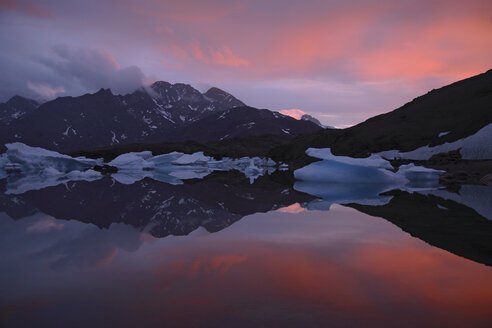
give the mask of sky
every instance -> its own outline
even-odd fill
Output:
[[[492,0],[446,0],[410,1],[362,0],[358,1],[308,0],[188,0],[92,0],[78,1],[56,0],[0,0],[0,103],[17,94],[43,101],[66,95],[75,96],[109,87],[114,93],[125,94],[157,80],[188,83],[203,92],[213,85],[229,92],[249,105],[274,110],[297,109],[316,117],[324,124],[339,127],[350,126],[375,115],[390,111],[433,89],[492,69]]]

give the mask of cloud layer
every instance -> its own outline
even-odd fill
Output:
[[[355,2],[327,1],[239,1],[209,0],[205,1],[107,0],[76,3],[53,0],[27,1],[5,0],[0,3],[0,40],[4,50],[0,56],[0,68],[4,73],[0,80],[0,102],[16,93],[40,97],[47,97],[93,91],[101,87],[110,87],[116,92],[127,92],[153,77],[174,82],[214,85],[230,91],[249,104],[273,109],[298,108],[321,119],[326,124],[342,126],[358,122],[370,116],[390,110],[431,89],[490,69],[492,48],[492,2],[482,0],[417,2],[413,1],[365,0]]]

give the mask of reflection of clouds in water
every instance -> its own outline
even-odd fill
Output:
[[[64,224],[60,222],[53,218],[47,217],[45,218],[40,220],[30,225],[26,228],[26,232],[29,233],[44,233],[54,229],[59,230],[63,229],[64,225]]]
[[[278,212],[295,214],[303,212],[305,209],[298,203],[297,203],[292,204],[292,205],[280,208],[277,210]]]
[[[122,224],[113,224],[109,230],[103,230],[91,225],[81,231],[71,235],[64,236],[41,250],[30,255],[34,258],[47,259],[51,268],[57,271],[63,271],[73,266],[81,268],[104,266],[111,262],[117,254],[120,249],[130,252],[135,252],[144,242],[146,238],[144,233],[137,231],[133,227]]]

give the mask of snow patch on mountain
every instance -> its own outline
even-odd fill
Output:
[[[481,160],[492,159],[492,124],[488,124],[473,135],[467,137],[450,143],[446,143],[432,147],[424,146],[409,152],[401,152],[398,150],[390,150],[377,153],[377,155],[390,159],[401,159],[428,160],[433,156],[441,153],[445,153],[456,150],[458,149],[463,159],[470,160]]]

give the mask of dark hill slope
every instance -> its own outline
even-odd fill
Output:
[[[402,151],[409,151],[427,145],[433,146],[447,142],[452,142],[471,135],[492,122],[492,69],[484,73],[432,91],[418,98],[391,112],[373,117],[355,126],[342,130],[323,130],[309,136],[303,136],[294,140],[291,144],[279,147],[271,152],[272,157],[285,160],[292,160],[303,157],[304,151],[309,147],[331,147],[334,154],[358,157],[365,157],[372,153],[394,149]],[[450,131],[447,135],[439,137],[440,133]]]

